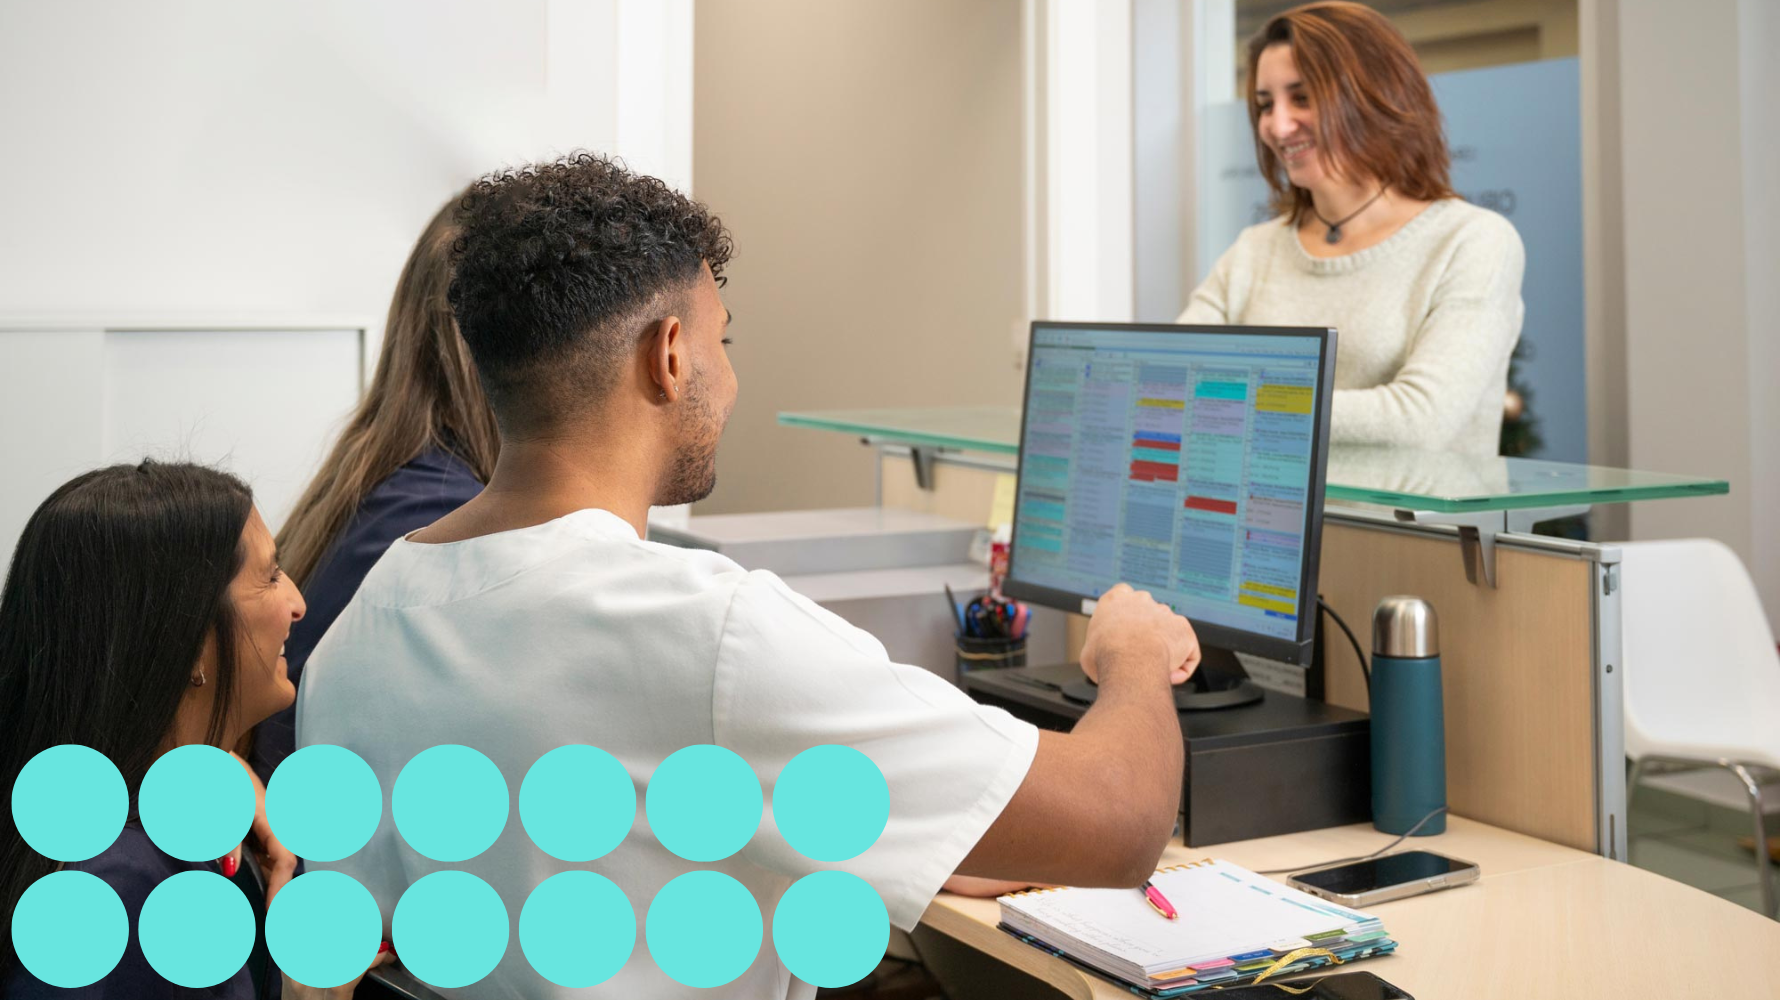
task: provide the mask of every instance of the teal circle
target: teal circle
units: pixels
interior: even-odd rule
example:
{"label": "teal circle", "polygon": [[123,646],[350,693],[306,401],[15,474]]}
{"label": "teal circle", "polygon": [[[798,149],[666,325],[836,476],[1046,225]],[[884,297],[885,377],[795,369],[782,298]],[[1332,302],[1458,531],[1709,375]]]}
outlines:
{"label": "teal circle", "polygon": [[763,797],[758,779],[746,761],[732,751],[713,745],[692,745],[670,754],[655,770],[646,789],[646,811],[651,830],[662,845],[677,856],[693,862],[712,862],[731,856],[747,844],[759,826],[763,811]]}
{"label": "teal circle", "polygon": [[625,839],[635,819],[636,788],[624,766],[608,752],[586,745],[564,745],[543,755],[534,763],[523,780],[519,796],[521,823],[536,845],[547,854],[564,861],[587,862],[607,854]]}
{"label": "teal circle", "polygon": [[824,871],[808,875],[794,883],[780,899],[773,916],[773,938],[776,951],[789,970],[801,980],[819,987],[838,987],[853,984],[869,975],[884,958],[890,937],[886,905],[868,882],[842,871]]}
{"label": "teal circle", "polygon": [[475,749],[447,743],[430,748],[413,757],[397,776],[392,795],[392,812],[398,831],[410,846],[425,857],[442,862],[460,862],[479,855],[494,843],[504,828],[509,814],[510,798],[506,782],[495,764]]}
{"label": "teal circle", "polygon": [[340,872],[321,870],[298,875],[280,890],[267,910],[265,929],[266,944],[277,965],[297,983],[321,990],[349,983],[363,973],[377,956],[382,934],[381,912],[371,893],[356,880]]}
{"label": "teal circle", "polygon": [[205,988],[227,981],[242,968],[250,954],[257,935],[252,909],[242,890],[222,875],[207,871],[185,871],[166,878],[149,893],[138,918],[138,940],[149,965],[167,981],[189,988]]}
{"label": "teal circle", "polygon": [[645,932],[648,950],[661,971],[680,984],[700,989],[728,984],[745,972],[758,956],[762,941],[763,923],[759,907],[749,891],[736,879],[715,871],[692,871],[672,879],[658,893],[648,909]]}
{"label": "teal circle", "polygon": [[296,855],[310,861],[335,862],[354,854],[370,840],[382,817],[382,788],[370,766],[347,748],[319,743],[299,749],[278,765],[266,790],[266,816],[279,840]]}
{"label": "teal circle", "polygon": [[477,983],[495,969],[506,951],[510,934],[508,914],[498,893],[478,877],[462,871],[442,871],[427,875],[410,885],[396,905],[392,921],[392,943],[406,969],[431,986],[457,988]]}
{"label": "teal circle", "polygon": [[114,970],[128,943],[129,919],[120,898],[104,881],[90,873],[64,870],[41,877],[24,890],[10,916],[12,943],[21,965],[40,981],[56,987],[73,988],[90,985]]}
{"label": "teal circle", "polygon": [[159,758],[147,771],[139,792],[138,809],[143,828],[155,845],[172,857],[189,862],[213,861],[229,853],[244,840],[255,815],[256,798],[252,782],[241,762],[223,750],[204,744],[180,745]]}
{"label": "teal circle", "polygon": [[104,754],[79,744],[63,744],[40,751],[21,769],[12,787],[11,809],[15,825],[24,841],[39,854],[61,862],[89,860],[111,846],[122,829],[128,813],[128,794],[121,774]]}
{"label": "teal circle", "polygon": [[785,766],[774,785],[773,810],[776,827],[788,843],[802,855],[819,861],[838,862],[858,856],[878,840],[887,824],[890,804],[887,783],[881,771],[866,754],[845,745],[819,745],[800,753]]}
{"label": "teal circle", "polygon": [[563,988],[591,987],[609,979],[623,967],[633,951],[636,937],[635,911],[621,889],[605,877],[589,871],[572,870],[548,878],[532,892],[522,908],[518,932],[523,953],[540,976]]}

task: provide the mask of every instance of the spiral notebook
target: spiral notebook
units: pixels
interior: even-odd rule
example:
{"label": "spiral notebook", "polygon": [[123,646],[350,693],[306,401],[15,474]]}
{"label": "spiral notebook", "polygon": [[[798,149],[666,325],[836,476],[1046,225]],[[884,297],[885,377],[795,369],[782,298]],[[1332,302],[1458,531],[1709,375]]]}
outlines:
{"label": "spiral notebook", "polygon": [[1064,888],[1022,892],[999,897],[1001,928],[1052,953],[1128,985],[1137,993],[1170,996],[1383,953],[1395,949],[1379,918],[1308,895],[1222,860],[1205,860],[1158,870],[1150,881],[1175,907],[1179,918],[1172,921],[1155,912],[1139,890]]}

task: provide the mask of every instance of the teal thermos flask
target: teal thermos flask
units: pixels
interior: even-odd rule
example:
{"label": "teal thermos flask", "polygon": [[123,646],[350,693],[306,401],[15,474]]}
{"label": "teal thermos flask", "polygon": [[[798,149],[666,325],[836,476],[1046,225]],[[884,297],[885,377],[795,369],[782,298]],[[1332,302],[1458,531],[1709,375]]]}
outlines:
{"label": "teal thermos flask", "polygon": [[[1442,683],[1436,617],[1433,608],[1419,597],[1395,596],[1382,599],[1374,612],[1370,691],[1372,808],[1375,827],[1385,833],[1403,835],[1427,814],[1446,805],[1446,787]],[[1416,832],[1422,836],[1445,832],[1445,813],[1434,816]]]}

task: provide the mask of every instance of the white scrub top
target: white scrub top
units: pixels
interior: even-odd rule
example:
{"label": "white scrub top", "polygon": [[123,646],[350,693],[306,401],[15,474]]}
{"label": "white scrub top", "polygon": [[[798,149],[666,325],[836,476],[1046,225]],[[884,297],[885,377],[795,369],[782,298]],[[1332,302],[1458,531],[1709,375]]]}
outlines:
{"label": "white scrub top", "polygon": [[[879,641],[792,591],[772,573],[745,571],[723,555],[642,541],[626,520],[589,508],[538,526],[440,545],[398,540],[372,571],[310,658],[299,692],[297,745],[332,744],[350,749],[372,766],[384,793],[384,815],[368,846],[341,861],[309,865],[346,873],[368,887],[380,906],[387,938],[396,903],[409,884],[434,871],[462,870],[482,878],[501,895],[512,927],[505,956],[487,979],[443,994],[454,997],[811,997],[815,988],[795,979],[772,946],[773,907],[796,878],[835,868],[864,878],[882,897],[893,925],[907,930],[1016,792],[1036,752],[1037,730],[998,709],[980,706],[932,672],[891,662]],[[650,902],[667,881],[692,870],[719,870],[747,886],[760,907],[765,931],[757,959],[737,980],[714,990],[675,984],[650,959],[644,925]],[[559,988],[533,971],[520,948],[519,918],[527,897],[546,877],[575,868],[601,873],[623,890],[637,918],[637,941],[626,966],[604,985],[583,989]],[[629,836],[608,855],[582,865],[556,860],[533,844],[519,820],[520,783],[539,756],[566,744],[589,744],[611,753],[625,766],[637,789],[637,813]],[[694,864],[671,853],[651,834],[644,803],[651,774],[664,757],[694,744],[716,744],[743,757],[759,779],[766,805],[759,830],[745,848],[725,860]],[[402,839],[391,817],[389,797],[401,768],[417,753],[443,743],[480,750],[499,767],[510,793],[509,821],[492,847],[468,861],[447,864],[423,857]],[[792,849],[776,829],[771,806],[775,780],[790,758],[825,743],[847,745],[864,753],[881,769],[889,789],[889,819],[880,839],[860,856],[838,863],[813,862]]]}

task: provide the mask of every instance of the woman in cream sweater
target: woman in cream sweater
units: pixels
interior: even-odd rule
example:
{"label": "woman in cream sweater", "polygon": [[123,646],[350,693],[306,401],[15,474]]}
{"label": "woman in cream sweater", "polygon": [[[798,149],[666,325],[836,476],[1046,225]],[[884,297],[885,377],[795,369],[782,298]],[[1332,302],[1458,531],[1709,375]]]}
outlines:
{"label": "woman in cream sweater", "polygon": [[1338,443],[1386,444],[1491,456],[1497,455],[1509,357],[1520,332],[1524,309],[1520,294],[1525,261],[1521,239],[1506,218],[1462,201],[1449,185],[1449,157],[1433,95],[1406,40],[1381,15],[1356,3],[1324,2],[1301,6],[1273,17],[1248,45],[1248,99],[1260,169],[1273,191],[1277,219],[1245,229],[1192,296],[1181,323],[1330,326],[1339,332],[1331,439]]}

